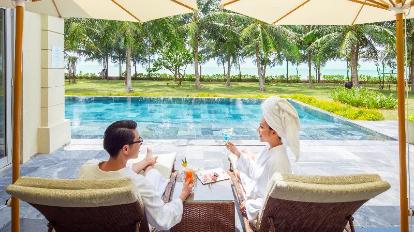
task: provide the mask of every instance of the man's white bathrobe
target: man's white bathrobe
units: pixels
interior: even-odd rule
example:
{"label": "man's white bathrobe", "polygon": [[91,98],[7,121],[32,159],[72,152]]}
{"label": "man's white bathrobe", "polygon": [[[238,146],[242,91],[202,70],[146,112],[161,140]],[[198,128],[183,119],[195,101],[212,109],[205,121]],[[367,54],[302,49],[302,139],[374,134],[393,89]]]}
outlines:
{"label": "man's white bathrobe", "polygon": [[80,168],[78,178],[83,179],[110,179],[126,177],[130,178],[136,186],[136,190],[139,194],[144,204],[148,223],[153,226],[158,230],[167,230],[181,221],[183,210],[183,203],[181,199],[174,199],[168,203],[164,203],[161,198],[168,182],[157,170],[151,169],[145,176],[135,173],[129,165],[122,169],[115,171],[104,171],[99,168],[99,160],[90,160]]}
{"label": "man's white bathrobe", "polygon": [[251,221],[255,220],[263,206],[266,195],[267,185],[275,172],[284,173],[291,173],[291,168],[285,145],[280,145],[270,149],[268,146],[259,154],[254,158],[249,154],[242,152],[239,159],[237,161],[237,168],[240,172],[240,177],[244,188],[246,192],[246,200],[245,204],[247,216],[250,222]]}

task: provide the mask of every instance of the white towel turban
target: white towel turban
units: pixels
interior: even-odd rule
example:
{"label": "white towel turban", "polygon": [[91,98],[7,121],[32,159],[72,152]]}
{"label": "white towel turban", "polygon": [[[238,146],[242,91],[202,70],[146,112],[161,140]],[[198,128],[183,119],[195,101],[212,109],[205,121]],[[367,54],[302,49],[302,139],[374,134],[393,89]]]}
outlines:
{"label": "white towel turban", "polygon": [[299,160],[300,150],[299,138],[300,124],[298,115],[294,107],[285,99],[274,96],[267,99],[263,102],[261,106],[263,114],[264,119],[272,129],[276,131],[279,136],[283,138],[283,142],[287,145],[294,154],[297,162],[298,158]]}

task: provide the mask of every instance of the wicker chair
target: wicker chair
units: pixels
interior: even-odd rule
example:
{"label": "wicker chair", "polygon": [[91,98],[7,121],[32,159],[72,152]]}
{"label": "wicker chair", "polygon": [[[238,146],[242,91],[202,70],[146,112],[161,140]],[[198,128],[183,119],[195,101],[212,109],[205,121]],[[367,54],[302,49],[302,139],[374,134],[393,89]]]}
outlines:
{"label": "wicker chair", "polygon": [[135,192],[133,183],[128,178],[110,180],[48,179],[29,177],[21,177],[14,184],[7,186],[7,192],[13,196],[27,202],[40,211],[46,218],[49,222],[48,226],[50,231],[54,230],[58,232],[87,231],[138,231],[147,232],[149,230],[142,202]]}
{"label": "wicker chair", "polygon": [[[273,231],[294,232],[298,231],[317,232],[330,232],[355,231],[352,221],[352,214],[367,201],[390,188],[389,184],[381,179],[378,175],[323,176],[304,176],[289,174],[283,174],[275,173],[268,186],[268,191],[264,206],[257,219],[253,222],[249,222],[245,216],[243,219],[246,231]],[[239,202],[243,201],[242,188],[239,179],[235,176],[233,172],[230,172],[237,196]]]}

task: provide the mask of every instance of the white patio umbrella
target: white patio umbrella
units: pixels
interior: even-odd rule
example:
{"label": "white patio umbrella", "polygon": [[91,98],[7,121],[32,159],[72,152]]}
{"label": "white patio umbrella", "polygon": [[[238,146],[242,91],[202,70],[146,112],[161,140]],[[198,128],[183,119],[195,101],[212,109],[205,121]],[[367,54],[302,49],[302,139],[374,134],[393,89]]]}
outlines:
{"label": "white patio umbrella", "polygon": [[[139,22],[143,22],[160,18],[181,14],[190,13],[197,9],[197,5],[196,0],[94,0],[0,0],[0,7],[5,8],[16,8],[15,53],[15,65],[14,76],[13,99],[13,153],[12,157],[13,183],[20,177],[21,136],[22,100],[22,49],[23,27],[23,17],[25,9],[32,12],[65,18],[75,17],[76,18],[89,18]],[[20,231],[19,218],[19,200],[13,197],[12,200],[12,232]]]}
{"label": "white patio umbrella", "polygon": [[404,26],[403,17],[408,18],[414,18],[414,10],[410,11],[414,4],[414,0],[222,0],[220,4],[222,8],[230,10],[244,15],[249,16],[270,24],[285,25],[351,25],[396,20],[396,39],[397,61],[397,85],[398,107],[399,152],[400,178],[400,215],[401,231],[408,232],[408,221],[409,209],[407,193],[407,172],[406,149],[405,115],[404,74]]}

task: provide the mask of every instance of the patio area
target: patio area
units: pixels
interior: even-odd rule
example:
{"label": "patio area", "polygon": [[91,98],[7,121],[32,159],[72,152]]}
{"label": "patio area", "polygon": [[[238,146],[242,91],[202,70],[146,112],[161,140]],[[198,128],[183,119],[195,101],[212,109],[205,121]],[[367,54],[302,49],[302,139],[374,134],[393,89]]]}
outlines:
{"label": "patio area", "polygon": [[[366,203],[354,216],[357,231],[399,231],[399,192],[398,141],[351,141],[301,140],[302,155],[299,162],[291,161],[294,172],[298,174],[315,175],[336,175],[362,173],[377,173],[385,180],[391,184],[391,189]],[[102,148],[102,140],[79,140],[73,139],[69,145],[51,154],[39,154],[21,166],[21,175],[54,178],[75,178],[80,166],[89,159],[104,159],[108,156]],[[203,159],[205,168],[214,168],[217,162],[227,162],[222,141],[214,140],[147,140],[144,145],[153,148],[155,154],[177,152],[177,159],[186,156],[189,161],[196,159]],[[46,230],[46,223],[42,215],[33,208],[25,203],[21,203],[22,231],[35,231]],[[4,202],[9,196],[4,190],[11,181],[11,167],[0,171],[0,201]],[[10,231],[10,208],[3,206],[0,210],[0,231]],[[234,143],[252,151],[258,151],[262,149],[263,144],[250,140],[238,140]],[[379,131],[383,133],[396,125],[393,121],[386,123],[382,122]],[[413,165],[414,146],[410,145],[410,165]],[[242,230],[240,222],[236,220],[237,230]],[[375,129],[374,124],[370,123],[365,125]],[[364,121],[358,123],[364,126]],[[394,136],[388,132],[388,136]],[[145,151],[144,147],[141,151]]]}

